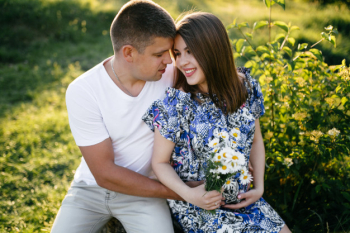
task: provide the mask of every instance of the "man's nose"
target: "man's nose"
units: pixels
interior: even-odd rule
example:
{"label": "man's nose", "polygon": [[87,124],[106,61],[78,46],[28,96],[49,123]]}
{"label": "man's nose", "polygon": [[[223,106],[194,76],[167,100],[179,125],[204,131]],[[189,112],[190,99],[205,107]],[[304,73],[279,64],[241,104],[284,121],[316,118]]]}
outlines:
{"label": "man's nose", "polygon": [[171,64],[172,62],[171,55],[170,57],[170,52],[168,51],[165,55],[165,57],[163,61],[165,64]]}

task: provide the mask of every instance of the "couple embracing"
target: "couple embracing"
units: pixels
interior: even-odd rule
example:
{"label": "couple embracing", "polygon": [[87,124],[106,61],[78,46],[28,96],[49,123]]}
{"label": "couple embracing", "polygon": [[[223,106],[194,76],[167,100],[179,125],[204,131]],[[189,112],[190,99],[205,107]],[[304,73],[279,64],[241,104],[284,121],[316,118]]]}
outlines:
{"label": "couple embracing", "polygon": [[[186,15],[175,25],[170,15],[158,5],[150,1],[133,0],[123,6],[112,23],[110,31],[114,54],[73,81],[67,89],[66,100],[70,126],[75,140],[83,156],[70,188],[55,219],[52,232],[97,232],[113,217],[117,218],[128,232],[172,233],[173,229],[171,214],[186,232],[290,232],[282,219],[263,198],[265,157],[264,146],[258,118],[264,114],[263,96],[258,82],[249,75],[249,70],[235,67],[229,39],[224,26],[218,18],[208,13],[191,13]],[[206,191],[204,182],[207,165],[213,149],[209,143],[221,135],[235,144],[235,151],[243,156],[242,170],[235,176],[230,177],[221,191]],[[249,160],[254,169],[253,188],[249,189],[250,175],[243,176],[239,173],[247,173]]]}

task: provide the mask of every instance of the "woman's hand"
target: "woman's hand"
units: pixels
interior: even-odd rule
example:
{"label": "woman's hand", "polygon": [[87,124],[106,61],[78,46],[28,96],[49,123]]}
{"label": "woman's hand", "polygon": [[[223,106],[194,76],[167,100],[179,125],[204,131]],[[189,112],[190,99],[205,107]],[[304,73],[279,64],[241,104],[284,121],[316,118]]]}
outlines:
{"label": "woman's hand", "polygon": [[209,210],[213,210],[219,208],[221,204],[222,198],[222,194],[216,191],[206,191],[205,189],[205,185],[203,184],[193,188],[191,188],[189,192],[183,197],[186,201],[203,209]]}
{"label": "woman's hand", "polygon": [[243,199],[240,203],[234,204],[223,205],[222,207],[230,209],[239,209],[247,206],[255,202],[261,198],[264,191],[263,189],[252,189],[244,193],[242,193],[238,195],[238,199]]}

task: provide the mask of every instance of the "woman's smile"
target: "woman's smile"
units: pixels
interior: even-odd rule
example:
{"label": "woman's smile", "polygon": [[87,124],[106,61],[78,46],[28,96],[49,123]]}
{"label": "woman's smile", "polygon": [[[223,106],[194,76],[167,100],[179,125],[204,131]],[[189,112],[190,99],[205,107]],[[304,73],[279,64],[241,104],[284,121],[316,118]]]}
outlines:
{"label": "woman's smile", "polygon": [[190,68],[188,69],[183,69],[184,71],[185,76],[188,77],[192,76],[195,72],[197,69],[195,68]]}

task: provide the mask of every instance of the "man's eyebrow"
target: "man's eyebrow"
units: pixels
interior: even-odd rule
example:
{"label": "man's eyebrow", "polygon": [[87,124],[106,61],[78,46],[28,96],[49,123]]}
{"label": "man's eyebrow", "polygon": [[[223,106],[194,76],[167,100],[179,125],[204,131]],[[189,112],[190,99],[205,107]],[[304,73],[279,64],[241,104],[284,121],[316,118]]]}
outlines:
{"label": "man's eyebrow", "polygon": [[155,54],[164,54],[162,53],[166,52],[170,50],[168,49],[154,53]]}
{"label": "man's eyebrow", "polygon": [[[178,49],[174,48],[174,52],[176,49],[176,51],[180,51]],[[185,47],[184,50],[188,50],[188,47]]]}

